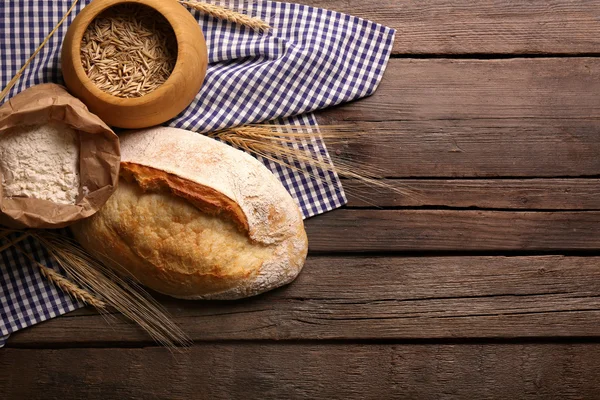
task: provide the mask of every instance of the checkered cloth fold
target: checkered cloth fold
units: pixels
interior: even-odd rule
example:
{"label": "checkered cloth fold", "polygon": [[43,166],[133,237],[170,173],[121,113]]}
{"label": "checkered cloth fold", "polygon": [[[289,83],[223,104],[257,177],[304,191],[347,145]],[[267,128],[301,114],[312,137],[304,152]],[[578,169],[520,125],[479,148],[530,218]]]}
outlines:
{"label": "checkered cloth fold", "polygon": [[[209,51],[209,67],[204,85],[194,102],[167,125],[203,132],[244,124],[276,120],[284,124],[317,125],[312,111],[369,95],[375,91],[385,70],[394,38],[394,30],[366,20],[328,10],[295,4],[260,0],[254,1],[234,1],[219,3],[232,9],[262,18],[275,29],[269,34],[261,34],[240,26],[192,11],[202,27]],[[14,248],[0,254],[0,348],[12,332],[83,306],[44,280],[35,266]],[[5,0],[0,10],[0,87],[4,87],[46,35],[70,7],[72,1]],[[339,207],[347,201],[336,173],[305,166],[315,178],[264,159],[260,159],[282,182],[298,203],[305,218]],[[91,0],[82,0],[73,13],[39,54],[10,93],[9,97],[35,84],[46,82],[62,83],[59,60],[62,38],[74,16]],[[60,271],[58,266],[34,239],[25,239],[21,247],[35,257],[38,262]],[[330,160],[324,144],[317,138],[299,144],[325,160]]]}

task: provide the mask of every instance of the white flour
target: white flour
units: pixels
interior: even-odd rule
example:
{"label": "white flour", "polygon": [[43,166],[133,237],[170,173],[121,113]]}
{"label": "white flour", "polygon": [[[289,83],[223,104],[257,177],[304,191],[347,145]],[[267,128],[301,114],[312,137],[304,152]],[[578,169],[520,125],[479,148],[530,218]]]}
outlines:
{"label": "white flour", "polygon": [[79,145],[77,132],[66,125],[52,122],[47,124],[23,126],[14,129],[0,136],[0,167],[3,177],[2,184],[4,192],[4,197],[26,197],[47,200],[60,204],[75,204],[79,191],[80,180],[79,173]]}

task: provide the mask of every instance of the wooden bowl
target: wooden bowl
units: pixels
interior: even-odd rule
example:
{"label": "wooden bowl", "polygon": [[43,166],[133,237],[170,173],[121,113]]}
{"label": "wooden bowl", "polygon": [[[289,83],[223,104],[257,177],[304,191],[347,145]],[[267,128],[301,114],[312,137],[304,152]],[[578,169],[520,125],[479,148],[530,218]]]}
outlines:
{"label": "wooden bowl", "polygon": [[[174,117],[182,111],[191,103],[201,87],[206,73],[208,56],[204,37],[198,23],[184,7],[174,0],[94,0],[80,12],[69,28],[65,37],[61,56],[62,72],[66,85],[72,94],[82,100],[93,113],[97,115],[109,125],[122,128],[140,128],[158,125]],[[150,7],[164,16],[174,31],[178,47],[176,64],[169,78],[153,92],[137,98],[122,98],[108,94],[100,89],[87,77],[81,62],[80,48],[83,36],[89,24],[101,13],[111,7],[123,3],[136,3]]]}

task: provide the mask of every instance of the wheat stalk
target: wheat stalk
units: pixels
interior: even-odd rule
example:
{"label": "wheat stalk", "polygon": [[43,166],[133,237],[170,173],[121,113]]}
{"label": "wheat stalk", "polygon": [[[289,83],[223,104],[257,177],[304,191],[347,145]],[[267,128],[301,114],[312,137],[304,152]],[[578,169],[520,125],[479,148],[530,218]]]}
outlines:
{"label": "wheat stalk", "polygon": [[157,342],[167,347],[186,346],[191,344],[191,340],[187,336],[179,327],[170,320],[158,302],[154,299],[136,283],[130,280],[125,280],[90,255],[74,241],[64,236],[46,231],[40,231],[32,234],[48,251],[73,280],[83,289],[93,294],[101,300],[134,322],[143,329]]}
{"label": "wheat stalk", "polygon": [[38,267],[43,276],[54,285],[70,296],[94,307],[100,311],[106,309],[107,304],[90,293],[82,289],[72,282],[68,280],[61,275],[59,273],[35,260],[32,256],[23,250],[20,246],[13,244],[14,248],[22,254]]}
{"label": "wheat stalk", "polygon": [[[419,194],[410,188],[393,186],[382,179],[387,175],[387,171],[359,161],[330,154],[333,163],[317,151],[316,140],[322,139],[328,144],[342,144],[346,146],[364,134],[350,126],[324,126],[319,128],[311,126],[266,125],[250,125],[233,128],[207,134],[208,136],[216,138],[233,146],[271,161],[282,166],[304,174],[315,180],[323,180],[323,176],[311,170],[337,173],[341,177],[358,180],[370,187],[375,187],[391,191],[412,198],[418,198]],[[378,132],[374,137],[380,137],[386,132]]]}
{"label": "wheat stalk", "polygon": [[219,19],[229,21],[236,24],[248,27],[258,32],[269,32],[272,28],[270,25],[258,18],[250,17],[244,14],[236,12],[228,8],[221,6],[193,0],[180,0],[179,3],[191,9],[201,12]]}
{"label": "wheat stalk", "polygon": [[1,235],[1,239],[5,239],[9,234],[16,232],[22,232],[22,235],[11,241],[10,240],[8,244],[1,246],[0,247],[0,252],[1,252],[13,246],[21,241],[25,239],[29,236],[29,233],[24,231],[4,230],[3,231]]}
{"label": "wheat stalk", "polygon": [[[269,32],[272,28],[265,22],[258,18],[254,18],[234,11],[225,7],[196,1],[181,0],[180,3],[188,8],[199,11],[219,19],[225,20],[248,27],[258,32]],[[37,55],[44,47],[72,12],[80,0],[74,0],[68,10],[27,60],[0,93],[0,101],[1,103],[20,78],[25,70]],[[138,92],[141,88],[136,85]],[[131,94],[127,93],[122,94]]]}
{"label": "wheat stalk", "polygon": [[62,18],[46,37],[34,52],[19,70],[16,75],[12,78],[4,89],[0,93],[0,103],[5,98],[8,93],[13,87],[21,76],[27,67],[47,43],[54,34],[64,22],[71,13],[79,1],[80,0],[75,0],[71,6]]}
{"label": "wheat stalk", "polygon": [[[121,278],[90,255],[74,241],[61,235],[47,231],[17,230],[0,228],[0,239],[5,239],[11,233],[21,233],[21,235],[6,245],[1,247],[0,251],[13,247],[27,258],[39,268],[41,274],[50,282],[72,297],[95,307],[100,311],[104,311],[110,306],[134,322],[148,333],[154,340],[168,347],[187,346],[192,342],[181,329],[170,320],[156,300],[149,295],[135,282]],[[37,240],[59,264],[66,273],[66,277],[36,261],[32,256],[16,244],[29,236]]]}

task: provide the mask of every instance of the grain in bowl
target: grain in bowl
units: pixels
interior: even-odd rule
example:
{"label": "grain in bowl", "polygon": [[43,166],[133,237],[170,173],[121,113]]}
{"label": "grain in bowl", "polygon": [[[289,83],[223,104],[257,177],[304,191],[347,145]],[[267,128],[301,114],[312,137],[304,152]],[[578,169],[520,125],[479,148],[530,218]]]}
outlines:
{"label": "grain in bowl", "polygon": [[86,75],[100,90],[117,97],[128,98],[141,97],[155,90],[169,78],[177,60],[177,41],[174,31],[166,18],[150,7],[144,5],[127,3],[110,7],[95,18],[86,29],[81,42],[81,62]]}

